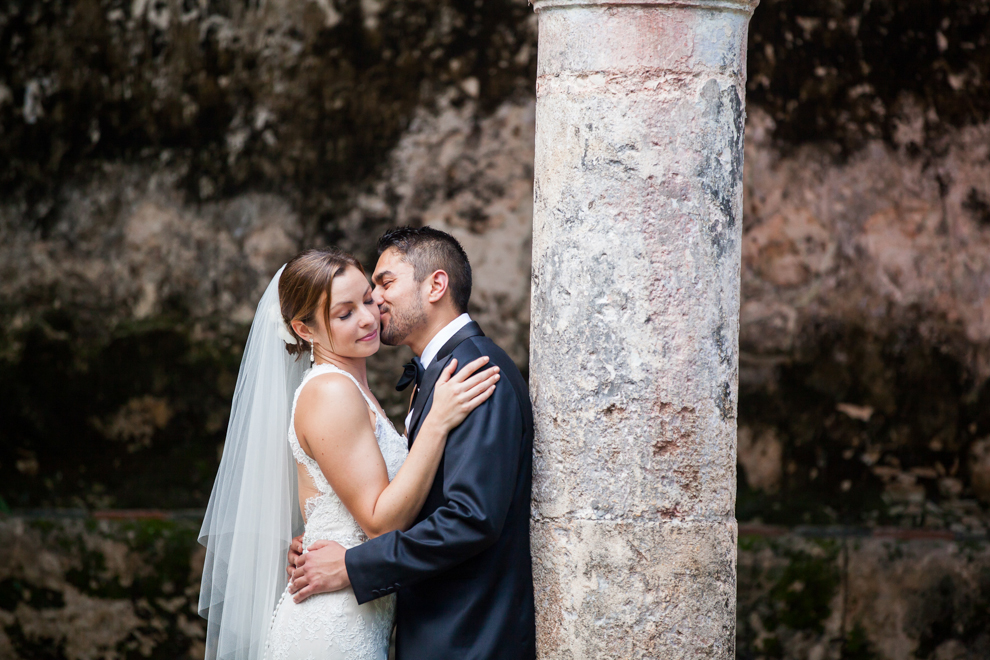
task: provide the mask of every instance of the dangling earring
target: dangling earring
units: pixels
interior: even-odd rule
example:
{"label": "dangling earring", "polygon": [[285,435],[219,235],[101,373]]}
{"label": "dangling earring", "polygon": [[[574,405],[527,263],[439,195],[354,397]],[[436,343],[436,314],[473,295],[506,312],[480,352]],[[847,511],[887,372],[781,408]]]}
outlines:
{"label": "dangling earring", "polygon": [[311,351],[310,358],[311,366],[314,366],[315,362],[315,341],[311,343]]}

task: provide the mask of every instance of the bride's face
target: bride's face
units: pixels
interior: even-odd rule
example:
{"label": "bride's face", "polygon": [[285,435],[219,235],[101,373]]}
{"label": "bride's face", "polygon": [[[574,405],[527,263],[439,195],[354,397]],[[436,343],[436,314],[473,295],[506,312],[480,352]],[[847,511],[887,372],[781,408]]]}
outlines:
{"label": "bride's face", "polygon": [[[330,352],[342,357],[352,358],[367,357],[377,352],[380,346],[380,312],[372,297],[372,290],[366,277],[356,268],[348,267],[345,271],[335,276],[331,288],[331,307],[329,311],[330,324],[328,332],[322,310],[316,314],[314,320],[315,328],[309,328],[317,344],[316,354],[317,358]],[[326,301],[325,295],[317,308],[321,310]]]}

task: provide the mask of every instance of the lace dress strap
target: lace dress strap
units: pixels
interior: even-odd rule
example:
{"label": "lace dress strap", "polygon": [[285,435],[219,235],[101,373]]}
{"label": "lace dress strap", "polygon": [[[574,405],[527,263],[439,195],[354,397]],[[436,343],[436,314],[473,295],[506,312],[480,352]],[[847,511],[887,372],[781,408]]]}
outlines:
{"label": "lace dress strap", "polygon": [[[355,377],[351,374],[341,369],[329,364],[323,364],[312,367],[310,371],[311,377],[317,375],[321,375],[325,373],[334,373],[344,375],[352,381],[359,391],[372,412],[376,414],[376,420],[380,415],[377,407],[373,401],[365,392]],[[307,378],[304,378],[304,383],[306,382]]]}

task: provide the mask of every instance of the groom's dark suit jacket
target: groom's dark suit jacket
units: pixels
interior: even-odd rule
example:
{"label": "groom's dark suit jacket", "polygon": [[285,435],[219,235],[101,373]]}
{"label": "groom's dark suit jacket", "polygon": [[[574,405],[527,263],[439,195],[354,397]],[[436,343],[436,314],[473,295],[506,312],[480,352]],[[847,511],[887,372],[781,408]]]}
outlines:
{"label": "groom's dark suit jacket", "polygon": [[414,401],[409,433],[411,446],[432,402],[435,383],[449,360],[456,357],[459,369],[482,355],[490,356],[489,366],[500,366],[502,376],[493,394],[449,434],[440,467],[416,524],[407,532],[390,532],[346,551],[345,564],[359,604],[392,593],[398,593],[396,644],[397,660],[529,660],[535,658],[535,623],[529,528],[530,514],[533,419],[527,385],[512,360],[471,322],[448,340],[426,372]]}

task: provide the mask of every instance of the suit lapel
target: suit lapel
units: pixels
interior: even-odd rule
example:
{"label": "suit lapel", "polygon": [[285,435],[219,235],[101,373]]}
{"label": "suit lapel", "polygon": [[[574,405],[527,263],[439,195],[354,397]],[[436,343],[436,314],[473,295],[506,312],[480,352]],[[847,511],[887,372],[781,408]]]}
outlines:
{"label": "suit lapel", "polygon": [[410,429],[408,435],[409,447],[413,443],[416,436],[426,403],[429,399],[440,375],[449,362],[455,348],[465,340],[471,337],[484,335],[477,323],[471,321],[451,337],[440,350],[424,374],[422,382],[413,402],[413,413],[410,423]]}
{"label": "suit lapel", "polygon": [[424,375],[422,384],[414,402],[413,409],[413,414],[410,426],[413,431],[409,437],[409,445],[411,446],[418,431],[419,424],[422,417],[426,402],[429,398],[442,371],[451,359],[450,354],[446,358],[440,359],[435,359],[427,370]]}

